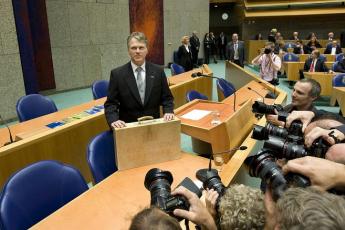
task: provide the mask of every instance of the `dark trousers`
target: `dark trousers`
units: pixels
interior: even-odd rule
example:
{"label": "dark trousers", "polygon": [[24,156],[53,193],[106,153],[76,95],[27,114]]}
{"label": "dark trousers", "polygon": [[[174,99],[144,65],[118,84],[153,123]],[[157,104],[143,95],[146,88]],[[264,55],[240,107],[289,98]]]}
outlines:
{"label": "dark trousers", "polygon": [[219,55],[221,60],[226,59],[226,45],[220,45],[219,48]]}
{"label": "dark trousers", "polygon": [[192,53],[192,59],[193,65],[197,65],[198,63],[198,52],[200,51],[193,50]]}
{"label": "dark trousers", "polygon": [[238,65],[242,67],[243,69],[244,65],[242,64],[241,64],[239,60],[234,60],[233,62]]}

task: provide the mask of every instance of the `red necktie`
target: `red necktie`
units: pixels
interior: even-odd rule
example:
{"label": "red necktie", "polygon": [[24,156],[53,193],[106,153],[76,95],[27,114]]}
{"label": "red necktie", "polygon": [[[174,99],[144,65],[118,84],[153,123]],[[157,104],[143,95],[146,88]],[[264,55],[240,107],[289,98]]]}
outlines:
{"label": "red necktie", "polygon": [[314,59],[311,64],[309,72],[314,72]]}

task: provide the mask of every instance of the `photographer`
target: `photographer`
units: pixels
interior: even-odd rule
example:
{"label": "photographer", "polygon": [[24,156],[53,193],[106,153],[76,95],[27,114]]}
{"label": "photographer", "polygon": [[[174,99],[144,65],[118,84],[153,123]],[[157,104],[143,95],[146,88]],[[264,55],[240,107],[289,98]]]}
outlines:
{"label": "photographer", "polygon": [[[293,91],[291,95],[291,103],[287,105],[283,108],[283,111],[290,113],[293,111],[316,111],[316,109],[313,104],[314,101],[320,96],[321,88],[320,84],[316,81],[312,79],[304,79],[297,81],[294,87]],[[276,115],[266,115],[267,121],[268,121],[276,125],[284,126],[283,125],[285,124],[279,121],[278,120],[278,116]]]}
{"label": "photographer", "polygon": [[265,48],[261,50],[261,52],[257,57],[252,60],[252,64],[256,65],[260,65],[260,75],[263,80],[267,81],[272,84],[277,84],[276,82],[278,81],[277,74],[281,67],[281,61],[280,57],[274,54],[273,51],[275,47],[274,43],[270,42],[266,43]]}

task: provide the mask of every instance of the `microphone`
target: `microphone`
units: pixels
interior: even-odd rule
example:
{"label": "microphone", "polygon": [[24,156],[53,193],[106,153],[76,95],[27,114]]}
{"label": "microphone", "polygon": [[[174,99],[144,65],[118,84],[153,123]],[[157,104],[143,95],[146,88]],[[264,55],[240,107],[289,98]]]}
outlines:
{"label": "microphone", "polygon": [[208,171],[211,171],[211,167],[212,161],[214,155],[218,155],[228,153],[232,153],[233,151],[242,150],[240,151],[245,150],[249,147],[245,146],[240,146],[238,147],[232,148],[232,149],[220,152],[212,153],[210,157]]}
{"label": "microphone", "polygon": [[[206,74],[200,73],[202,72],[198,72],[196,73],[192,73],[191,77],[193,78],[198,77],[203,77],[214,78],[220,80],[226,80],[224,79],[219,77],[211,76]],[[234,89],[234,99],[233,106],[233,110],[236,111],[236,89]]]}
{"label": "microphone", "polygon": [[8,130],[10,138],[10,142],[7,142],[3,145],[5,146],[14,142],[13,139],[12,134],[9,127],[8,126],[4,121],[1,116],[0,114],[0,118],[2,125],[3,123],[4,127],[5,125]]}
{"label": "microphone", "polygon": [[254,92],[262,98],[264,104],[264,97],[255,90],[250,87],[248,87],[246,88]]}

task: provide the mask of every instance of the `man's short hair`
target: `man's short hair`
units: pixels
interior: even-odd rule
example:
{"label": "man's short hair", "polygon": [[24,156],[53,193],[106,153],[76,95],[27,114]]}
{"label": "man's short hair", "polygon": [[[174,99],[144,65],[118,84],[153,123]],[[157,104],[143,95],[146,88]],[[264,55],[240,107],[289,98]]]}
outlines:
{"label": "man's short hair", "polygon": [[180,226],[178,221],[174,218],[170,216],[169,216],[159,209],[153,206],[146,208],[138,213],[133,217],[132,222],[129,228],[129,230],[139,230],[144,229],[159,230],[163,229],[170,230],[183,230]]}
{"label": "man's short hair", "polygon": [[311,51],[316,54],[317,58],[321,57],[320,56],[320,51],[315,49],[316,50]]}
{"label": "man's short hair", "polygon": [[304,188],[289,188],[277,202],[278,221],[280,229],[284,230],[287,229],[301,229],[308,230],[321,229],[325,230],[330,229],[343,229],[345,225],[345,201],[342,197],[325,192],[318,191],[311,188],[302,189]]}
{"label": "man's short hair", "polygon": [[310,91],[309,94],[310,96],[318,98],[320,96],[321,90],[321,84],[320,86],[319,82],[318,82],[313,79],[305,78],[298,81],[299,82],[304,83],[308,83],[312,86]]}
{"label": "man's short hair", "polygon": [[127,46],[129,49],[129,43],[134,37],[137,41],[145,43],[146,47],[148,45],[148,41],[144,33],[140,32],[133,32],[128,36],[127,41]]}
{"label": "man's short hair", "polygon": [[270,48],[274,48],[275,46],[276,45],[272,42],[267,42],[266,41],[265,46],[270,46]]}
{"label": "man's short hair", "polygon": [[219,220],[219,226],[223,229],[263,229],[265,224],[265,215],[264,200],[264,196],[260,190],[255,188],[247,187],[249,186],[235,184],[227,188],[224,194],[221,198],[219,204],[218,210]]}

